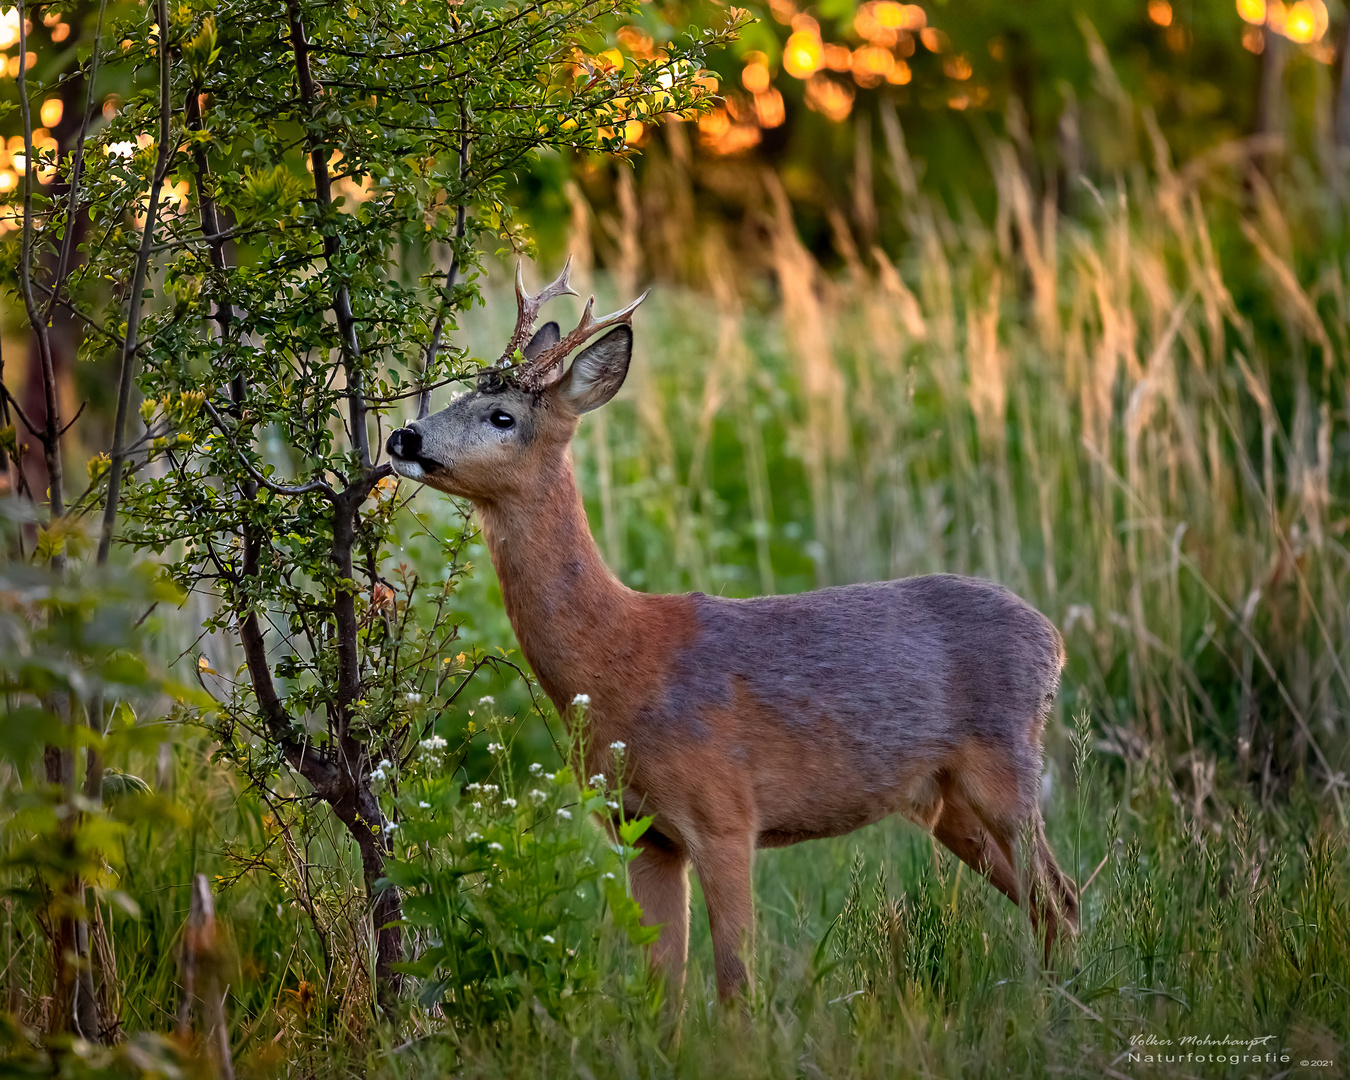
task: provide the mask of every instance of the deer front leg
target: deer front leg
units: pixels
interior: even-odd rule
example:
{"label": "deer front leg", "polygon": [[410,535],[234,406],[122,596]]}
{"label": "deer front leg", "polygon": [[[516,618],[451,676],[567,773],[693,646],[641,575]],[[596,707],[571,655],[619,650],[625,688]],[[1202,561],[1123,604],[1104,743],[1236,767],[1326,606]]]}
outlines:
{"label": "deer front leg", "polygon": [[685,852],[669,841],[659,842],[639,841],[640,852],[630,865],[629,872],[633,897],[642,908],[644,925],[661,927],[660,936],[649,948],[649,963],[664,975],[671,1000],[678,1001],[683,991],[687,955],[689,908],[688,860]]}
{"label": "deer front leg", "polygon": [[751,881],[753,842],[749,835],[703,837],[693,850],[693,859],[705,897],[714,952],[716,977],[719,996],[725,1003],[752,985],[748,962],[751,956],[753,937],[753,915]]}

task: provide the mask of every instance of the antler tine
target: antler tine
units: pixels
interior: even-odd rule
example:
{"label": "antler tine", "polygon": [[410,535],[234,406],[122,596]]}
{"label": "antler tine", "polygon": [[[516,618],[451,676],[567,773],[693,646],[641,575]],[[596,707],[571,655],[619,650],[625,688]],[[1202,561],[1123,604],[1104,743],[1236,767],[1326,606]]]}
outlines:
{"label": "antler tine", "polygon": [[518,309],[516,325],[500,362],[507,363],[518,349],[523,349],[532,336],[536,319],[543,304],[549,300],[565,295],[577,295],[570,285],[569,279],[571,260],[569,255],[559,276],[533,297],[525,291],[521,262],[516,263],[515,287]]}
{"label": "antler tine", "polygon": [[530,366],[526,374],[531,387],[536,389],[543,385],[544,378],[552,368],[561,363],[568,354],[601,331],[620,324],[631,325],[632,315],[650,293],[650,288],[622,309],[596,319],[592,315],[595,297],[589,297],[577,326],[556,344],[543,351]]}

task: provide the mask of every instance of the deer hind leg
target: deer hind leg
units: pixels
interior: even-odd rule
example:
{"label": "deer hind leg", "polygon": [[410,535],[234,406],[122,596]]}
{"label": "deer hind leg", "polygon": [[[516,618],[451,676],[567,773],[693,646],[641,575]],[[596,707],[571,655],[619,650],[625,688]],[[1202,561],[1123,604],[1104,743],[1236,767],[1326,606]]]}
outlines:
{"label": "deer hind leg", "polygon": [[719,996],[724,1002],[730,1000],[752,985],[749,965],[753,941],[753,914],[751,880],[753,837],[747,834],[702,837],[693,847],[693,860],[705,898],[714,952],[716,977]]}
{"label": "deer hind leg", "polygon": [[996,832],[990,828],[965,796],[959,789],[949,788],[944,794],[939,815],[933,827],[934,837],[976,871],[988,877],[991,883],[1016,904],[1020,904],[1019,881],[1010,852],[1000,843]]}
{"label": "deer hind leg", "polygon": [[[1044,942],[1045,957],[1048,964],[1053,945],[1066,932],[1070,936],[1077,932],[1078,906],[1073,886],[1060,870],[1045,838],[1043,823],[1036,798],[1038,771],[1032,760],[1017,762],[1014,755],[997,758],[990,752],[975,756],[947,797],[963,801],[976,816],[997,849],[999,873],[991,877],[995,885],[1019,906],[1025,897],[1033,926]],[[1024,858],[1017,859],[1020,846]]]}
{"label": "deer hind leg", "polygon": [[641,850],[630,865],[629,872],[633,896],[642,908],[644,925],[660,927],[660,936],[649,948],[648,958],[652,967],[664,975],[671,1000],[676,1001],[682,996],[687,956],[689,912],[688,858],[684,850],[662,838],[639,840]]}
{"label": "deer hind leg", "polygon": [[1079,926],[1079,903],[1075,885],[1060,869],[1045,836],[1043,821],[1037,811],[1034,821],[1034,855],[1036,887],[1041,894],[1032,905],[1033,918],[1040,909],[1045,925],[1045,947],[1048,961],[1051,949],[1057,939],[1062,935],[1072,940],[1077,934]]}

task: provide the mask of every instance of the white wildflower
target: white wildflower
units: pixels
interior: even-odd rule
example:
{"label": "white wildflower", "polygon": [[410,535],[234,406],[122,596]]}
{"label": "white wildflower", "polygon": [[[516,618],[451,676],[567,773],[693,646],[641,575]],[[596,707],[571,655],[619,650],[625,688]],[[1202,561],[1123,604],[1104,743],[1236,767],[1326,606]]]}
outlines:
{"label": "white wildflower", "polygon": [[481,834],[477,832],[472,832],[466,836],[466,842],[472,843],[481,840]]}
{"label": "white wildflower", "polygon": [[465,789],[468,792],[477,792],[482,790],[482,784],[478,782],[474,782],[467,785]]}
{"label": "white wildflower", "polygon": [[502,799],[503,805],[509,808],[515,808],[517,805],[517,799],[510,797]]}
{"label": "white wildflower", "polygon": [[500,790],[496,784],[482,784],[481,788],[483,792],[490,795],[495,794]]}
{"label": "white wildflower", "polygon": [[398,829],[398,825],[392,821],[385,824],[383,830],[386,836],[390,835]]}
{"label": "white wildflower", "polygon": [[418,807],[424,809],[430,808],[430,803],[426,801],[419,800]]}
{"label": "white wildflower", "polygon": [[486,748],[489,753],[496,754],[503,752],[505,748],[504,748],[503,744],[494,742],[488,744]]}
{"label": "white wildflower", "polygon": [[421,741],[420,746],[424,749],[430,751],[434,751],[442,749],[448,745],[446,739],[438,735],[434,735]]}
{"label": "white wildflower", "polygon": [[611,800],[607,800],[606,804],[610,809],[615,810],[619,810],[619,805],[617,801]]}
{"label": "white wildflower", "polygon": [[543,778],[547,781],[552,782],[555,778],[556,773],[544,773]]}
{"label": "white wildflower", "polygon": [[471,809],[475,812],[481,811],[483,803],[476,801],[471,804]]}
{"label": "white wildflower", "polygon": [[415,692],[409,692],[404,695],[405,702],[412,704],[420,704],[422,700],[422,694]]}
{"label": "white wildflower", "polygon": [[495,704],[495,697],[488,695],[484,695],[479,700],[479,705],[491,705]]}
{"label": "white wildflower", "polygon": [[370,772],[370,780],[375,781],[383,781],[386,779],[386,775],[382,767],[378,767]]}
{"label": "white wildflower", "polygon": [[557,815],[564,820],[571,820],[572,816],[570,810],[563,808],[559,808],[557,811]]}
{"label": "white wildflower", "polygon": [[504,849],[500,843],[496,842],[492,842],[488,844],[489,850],[496,852],[502,852]]}
{"label": "white wildflower", "polygon": [[573,704],[577,705],[586,706],[590,704],[590,698],[588,694],[578,693],[573,700]]}
{"label": "white wildflower", "polygon": [[626,750],[626,743],[622,741],[615,741],[611,743],[609,748],[617,753],[621,753]]}
{"label": "white wildflower", "polygon": [[534,789],[529,792],[529,796],[534,802],[543,802],[547,797],[544,791],[538,789]]}
{"label": "white wildflower", "polygon": [[381,759],[377,766],[378,769],[383,770],[388,769],[393,767],[391,762],[387,759]]}
{"label": "white wildflower", "polygon": [[555,944],[555,940],[552,935],[544,934],[541,939],[542,941],[551,945]]}
{"label": "white wildflower", "polygon": [[606,781],[605,773],[597,773],[590,778],[590,784],[594,787],[600,787],[604,785]]}
{"label": "white wildflower", "polygon": [[611,872],[606,872],[603,876],[604,879],[609,880],[615,880],[615,875]]}
{"label": "white wildflower", "polygon": [[539,775],[543,770],[542,764],[535,762],[530,765],[528,770],[531,775]]}

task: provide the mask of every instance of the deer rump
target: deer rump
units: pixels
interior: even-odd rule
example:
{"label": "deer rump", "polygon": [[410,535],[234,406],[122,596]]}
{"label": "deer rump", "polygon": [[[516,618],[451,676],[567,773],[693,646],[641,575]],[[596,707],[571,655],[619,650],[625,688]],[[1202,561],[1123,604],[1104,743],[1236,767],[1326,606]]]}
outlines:
{"label": "deer rump", "polygon": [[[638,727],[663,746],[661,756],[679,773],[675,787],[701,791],[720,813],[751,818],[759,847],[769,847],[846,833],[897,812],[930,829],[942,808],[942,793],[955,783],[987,814],[1012,830],[1035,817],[1042,765],[1041,735],[1065,659],[1060,634],[1048,619],[1009,591],[988,581],[951,575],[935,575],[877,583],[833,587],[798,595],[737,600],[692,594],[694,633],[673,655],[661,693],[638,713]],[[663,823],[662,781],[653,776],[658,829]],[[705,774],[691,784],[694,769]]]}

